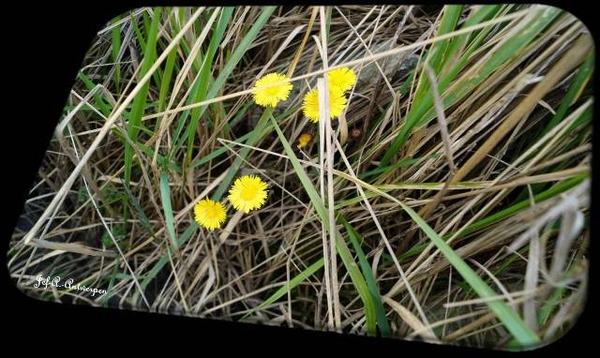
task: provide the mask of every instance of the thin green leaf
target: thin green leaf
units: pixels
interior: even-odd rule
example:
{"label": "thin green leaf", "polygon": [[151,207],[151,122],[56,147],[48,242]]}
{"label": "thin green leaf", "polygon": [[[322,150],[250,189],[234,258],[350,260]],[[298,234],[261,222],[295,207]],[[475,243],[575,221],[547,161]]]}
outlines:
{"label": "thin green leaf", "polygon": [[[469,266],[462,259],[414,210],[400,202],[403,209],[430,239],[438,249],[459,273],[465,279],[480,298],[489,298],[498,296],[485,281],[481,279],[477,273]],[[522,347],[529,347],[541,343],[540,339],[534,331],[530,329],[517,313],[505,302],[500,300],[488,300],[486,303]]]}
{"label": "thin green leaf", "polygon": [[161,199],[165,217],[165,221],[168,235],[171,240],[173,248],[175,251],[178,247],[178,241],[177,236],[175,230],[174,221],[174,217],[172,209],[171,200],[171,195],[168,176],[166,172],[162,172],[160,178],[160,185]]}

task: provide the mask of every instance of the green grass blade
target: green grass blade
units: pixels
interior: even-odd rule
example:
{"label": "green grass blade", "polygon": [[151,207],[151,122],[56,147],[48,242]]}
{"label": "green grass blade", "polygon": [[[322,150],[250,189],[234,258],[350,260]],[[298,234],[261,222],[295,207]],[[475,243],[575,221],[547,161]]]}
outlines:
{"label": "green grass blade", "polygon": [[[219,201],[229,186],[231,182],[237,173],[243,162],[249,154],[251,149],[249,147],[245,147],[240,150],[233,163],[229,168],[226,176],[213,194],[213,200]],[[247,145],[252,146],[256,144],[262,138],[268,119],[271,115],[272,109],[266,108],[254,129],[251,133],[246,143]]]}
{"label": "green grass blade", "polygon": [[[399,135],[392,144],[395,149],[391,152],[391,147],[384,155],[381,161],[380,168],[384,167],[388,165],[392,156],[398,153],[403,144],[404,139],[407,135],[417,123],[418,118],[420,118],[419,113],[425,111],[427,107],[433,104],[429,89],[429,81],[426,76],[421,75],[413,102],[418,104],[417,109],[411,108],[409,113],[400,133],[402,137]],[[440,36],[453,31],[455,29],[462,12],[462,6],[452,5],[444,6],[443,15],[436,36]],[[427,61],[435,73],[440,73],[443,68],[442,66],[448,59],[445,52],[449,45],[451,39],[434,43],[427,56]],[[424,68],[421,73],[423,74]]]}
{"label": "green grass blade", "polygon": [[575,100],[577,95],[581,92],[588,81],[594,68],[595,58],[593,50],[586,58],[580,67],[567,92],[561,101],[560,105],[556,111],[556,113],[548,124],[540,134],[539,139],[555,127],[565,116],[568,110]]}
{"label": "green grass blade", "polygon": [[[497,295],[484,280],[481,279],[474,270],[470,268],[442,238],[411,208],[394,197],[388,194],[383,192],[372,185],[343,173],[338,173],[341,177],[359,184],[369,190],[376,192],[401,206],[404,210],[430,239],[442,254],[467,282],[480,298],[485,298],[496,297]],[[528,346],[540,343],[540,339],[504,301],[496,300],[485,302],[516,340],[523,346]]]}
{"label": "green grass blade", "polygon": [[[205,98],[213,98],[217,95],[225,83],[227,79],[231,74],[264,25],[276,8],[273,6],[263,8],[261,13],[257,19],[238,45],[225,65],[221,70],[219,74],[210,87],[209,91],[206,94]],[[187,137],[185,136],[178,139],[173,147],[171,152],[174,153],[180,149]],[[195,109],[195,113],[198,117],[202,116],[207,108],[207,106],[202,106]],[[183,118],[187,112],[182,113]]]}
{"label": "green grass blade", "polygon": [[150,220],[142,208],[140,204],[138,199],[131,190],[127,184],[123,184],[123,188],[126,194],[126,196],[130,204],[133,208],[135,213],[139,219],[143,227],[147,230],[150,235],[154,235],[154,229],[151,224]]}
{"label": "green grass blade", "polygon": [[[155,279],[158,274],[170,260],[167,254],[165,254],[158,260],[150,270],[143,280],[140,281],[141,290],[145,290],[150,283]],[[199,227],[195,221],[180,235],[178,242],[178,247],[182,247]],[[139,297],[139,292],[135,292],[134,301],[136,301]]]}
{"label": "green grass blade", "polygon": [[385,314],[385,310],[382,302],[381,297],[377,283],[365,254],[360,244],[361,239],[360,236],[341,214],[338,214],[338,220],[343,224],[346,229],[355,252],[356,252],[363,275],[365,279],[374,302],[376,313],[378,327],[379,327],[382,337],[391,337],[391,330]]}
{"label": "green grass blade", "polygon": [[[120,67],[118,64],[119,59],[118,56],[121,49],[121,30],[119,26],[114,26],[111,32],[112,46],[111,45],[113,63],[115,63],[115,84],[118,92],[120,92],[121,65]],[[114,18],[113,23],[117,23],[120,19],[120,15]]]}
{"label": "green grass blade", "polygon": [[[468,265],[464,261],[414,210],[402,203],[399,203],[402,207],[429,238],[451,264],[468,283],[473,290],[477,293],[480,298],[489,298],[497,295],[487,283]],[[541,343],[540,339],[534,331],[530,329],[516,312],[507,304],[501,300],[490,300],[486,302],[489,308],[494,312],[496,316],[504,325],[518,343],[523,347],[529,347]]]}
{"label": "green grass blade", "polygon": [[323,222],[326,228],[330,228],[329,218],[322,199],[310,180],[304,169],[296,157],[294,151],[282,132],[275,120],[271,116],[273,128],[274,128],[293,167],[298,178],[302,184],[314,207],[317,213]]}
{"label": "green grass blade", "polygon": [[[458,237],[462,237],[499,222],[531,206],[531,200],[527,198],[511,206],[489,216],[479,220],[471,224],[459,232]],[[534,202],[538,203],[551,198],[574,187],[588,177],[588,174],[581,174],[570,179],[558,183],[547,190],[534,196]],[[408,259],[421,253],[428,245],[426,242],[425,244],[417,245],[413,247],[399,257],[400,261]],[[456,233],[444,235],[444,240],[448,240],[452,236],[456,235]]]}
{"label": "green grass blade", "polygon": [[[225,7],[221,13],[209,45],[208,50],[203,59],[198,82],[198,88],[193,97],[193,102],[198,102],[204,99],[212,80],[211,75],[213,68],[214,58],[217,52],[218,47],[222,40],[233,12],[234,7]],[[191,159],[194,139],[202,111],[200,106],[192,110],[191,115],[190,124],[187,128],[187,133],[186,133],[188,141],[186,154],[188,163]]]}
{"label": "green grass blade", "polygon": [[[558,8],[547,7],[534,19],[527,24],[527,29],[520,32],[504,42],[481,68],[476,75],[461,79],[454,84],[451,91],[443,95],[444,108],[448,108],[462,99],[511,58],[515,56],[525,47],[561,13]],[[379,166],[381,168],[388,165],[393,157],[397,155],[416,126],[424,125],[435,117],[432,95],[424,95],[418,102],[417,106],[411,108],[400,131],[381,159]],[[449,83],[453,80],[453,76],[446,76],[440,80],[439,87],[440,92],[444,92]],[[466,61],[466,55],[462,61]]]}
{"label": "green grass blade", "polygon": [[349,275],[354,286],[363,302],[366,322],[366,330],[369,335],[376,335],[376,311],[374,302],[365,279],[359,269],[347,245],[333,224],[329,222],[328,213],[323,203],[322,199],[314,187],[296,156],[293,150],[273,117],[271,117],[272,124],[296,173],[311,201],[319,217],[324,224],[325,229],[329,232],[331,230],[335,230],[336,246],[337,252],[341,259]]}
{"label": "green grass blade", "polygon": [[242,320],[255,312],[265,308],[274,303],[307,279],[311,276],[319,271],[323,267],[324,263],[324,258],[321,258],[309,266],[303,271],[290,280],[289,283],[286,283],[270,296],[259,305],[246,314],[242,319]]}
{"label": "green grass blade", "polygon": [[[138,76],[139,80],[146,74],[156,59],[156,45],[161,9],[157,8],[154,13],[148,35],[147,41],[144,45],[144,56]],[[141,124],[141,120],[146,104],[146,99],[150,83],[149,80],[140,90],[133,101],[128,126],[128,135],[133,143],[137,143],[137,138]],[[132,164],[134,151],[129,141],[125,141],[124,168],[124,178],[126,183],[130,185]]]}
{"label": "green grass blade", "polygon": [[[198,159],[190,163],[189,167],[190,169],[195,168],[210,162],[215,159],[228,152],[229,148],[225,147],[221,147],[213,151],[205,156]],[[250,138],[253,132],[249,132],[244,135],[231,142],[243,144],[248,138]]]}
{"label": "green grass blade", "polygon": [[[108,117],[112,111],[112,106],[110,105],[103,99],[100,90],[93,95],[94,101],[94,106],[106,117]],[[81,71],[78,74],[78,78],[82,81],[88,90],[91,90],[96,87],[93,81],[88,77]]]}
{"label": "green grass blade", "polygon": [[[158,102],[157,107],[159,112],[165,111],[167,104],[167,96],[169,95],[169,91],[172,77],[174,70],[175,65],[175,61],[177,57],[177,48],[174,48],[169,54],[166,60],[165,67],[159,93]],[[157,129],[159,126],[157,123]]]}
{"label": "green grass blade", "polygon": [[175,251],[178,247],[178,241],[177,236],[175,230],[174,221],[174,217],[172,209],[171,200],[171,195],[168,176],[166,172],[162,172],[160,178],[160,185],[161,199],[163,207],[167,232],[171,240],[173,248]]}
{"label": "green grass blade", "polygon": [[366,330],[368,335],[375,336],[377,319],[376,309],[373,297],[366,281],[354,259],[346,243],[336,229],[336,246],[337,252],[341,259],[350,277],[352,282],[362,301],[364,306],[365,320]]}
{"label": "green grass blade", "polygon": [[[451,43],[457,44],[459,39],[455,38],[434,43],[428,53],[427,60],[429,66],[433,69],[434,73],[439,74],[444,70],[444,66],[451,58],[453,54],[446,53]],[[442,17],[438,31],[435,36],[440,36],[446,34],[455,30],[463,9],[463,6],[459,5],[447,5],[444,8]],[[430,86],[428,77],[421,74],[419,85],[416,92],[414,102],[417,103],[422,103],[425,96],[430,96]],[[452,50],[457,51],[456,45],[452,46]]]}

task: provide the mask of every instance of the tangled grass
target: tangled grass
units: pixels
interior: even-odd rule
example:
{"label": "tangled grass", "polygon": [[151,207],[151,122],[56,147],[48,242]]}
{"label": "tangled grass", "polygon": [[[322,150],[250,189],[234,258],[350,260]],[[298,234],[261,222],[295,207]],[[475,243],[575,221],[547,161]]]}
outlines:
{"label": "tangled grass", "polygon": [[[587,248],[589,237],[592,95],[589,84],[594,65],[592,39],[581,21],[557,9],[538,5],[450,6],[241,7],[229,8],[144,8],[122,15],[100,30],[84,61],[13,236],[8,257],[9,270],[21,291],[43,300],[134,309],[274,325],[477,346],[515,349],[549,342],[565,332],[581,312],[587,287]],[[342,67],[352,68],[358,76],[340,116],[331,120],[326,105],[319,105],[317,123],[303,115],[303,98],[311,89],[324,88],[324,73]],[[258,176],[269,185],[265,205],[250,212],[236,211],[226,199],[231,184],[244,173]],[[273,72],[289,75],[294,88],[278,106],[264,108],[255,104],[251,91],[258,78]],[[205,198],[224,202],[229,215],[219,230],[206,230],[194,221],[194,205]],[[94,297],[86,291],[35,285],[38,276],[65,279],[107,291]]]}

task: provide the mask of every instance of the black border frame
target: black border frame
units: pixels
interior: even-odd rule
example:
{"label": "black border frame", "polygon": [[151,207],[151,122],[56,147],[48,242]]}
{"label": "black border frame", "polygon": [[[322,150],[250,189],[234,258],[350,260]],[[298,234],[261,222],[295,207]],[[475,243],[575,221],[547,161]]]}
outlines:
{"label": "black border frame", "polygon": [[[428,344],[390,339],[343,335],[298,329],[283,329],[265,326],[110,309],[104,309],[75,305],[63,305],[34,300],[21,293],[10,278],[5,265],[7,244],[46,149],[82,60],[98,29],[114,16],[135,7],[164,5],[195,6],[255,4],[239,1],[136,1],[118,4],[88,3],[88,8],[60,3],[29,5],[14,3],[16,9],[5,12],[6,16],[27,16],[16,20],[17,27],[4,20],[3,25],[5,37],[4,57],[5,65],[4,91],[9,97],[2,102],[10,111],[4,118],[2,131],[7,134],[0,143],[3,158],[4,206],[9,212],[3,216],[1,237],[6,238],[0,253],[3,284],[1,294],[4,307],[3,331],[9,333],[5,343],[24,338],[26,345],[12,346],[25,351],[53,351],[70,354],[91,352],[110,353],[117,351],[151,352],[163,347],[170,353],[181,349],[200,355],[217,349],[217,354],[240,352],[279,355],[283,353],[316,354],[358,353],[362,347],[372,353],[401,355],[405,357],[412,353],[460,355],[466,357],[522,355],[543,357],[553,354],[593,352],[596,347],[592,334],[599,321],[595,289],[597,275],[598,245],[593,241],[598,231],[597,222],[592,220],[589,283],[587,302],[580,319],[565,336],[545,346],[520,353]],[[592,3],[569,3],[565,1],[545,1],[544,4],[560,7],[581,19],[595,36],[596,13]],[[592,198],[598,191],[598,145],[593,145]],[[45,95],[36,99],[32,108],[28,93],[32,85]],[[593,200],[590,217],[598,217],[597,202]],[[330,1],[326,3],[366,3],[370,1]],[[439,4],[466,3],[462,1],[446,1]],[[598,123],[594,120],[594,133],[598,132]],[[388,0],[374,3],[393,3]]]}

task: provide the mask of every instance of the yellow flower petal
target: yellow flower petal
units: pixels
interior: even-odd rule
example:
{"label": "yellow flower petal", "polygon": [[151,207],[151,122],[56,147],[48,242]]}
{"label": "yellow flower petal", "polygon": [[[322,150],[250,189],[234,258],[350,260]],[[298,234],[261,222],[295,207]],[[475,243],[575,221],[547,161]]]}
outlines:
{"label": "yellow flower petal", "polygon": [[328,84],[329,88],[337,88],[343,91],[350,90],[355,84],[357,79],[356,75],[353,70],[347,67],[336,69],[328,73]]}
{"label": "yellow flower petal", "polygon": [[[333,88],[329,88],[329,114],[332,119],[342,114],[347,104],[347,100],[342,91],[335,87]],[[318,90],[315,88],[307,93],[303,102],[303,114],[315,123],[319,121],[319,111]]]}
{"label": "yellow flower petal", "polygon": [[[264,76],[257,81],[252,91],[255,103],[264,107],[270,106],[271,107],[275,107],[279,101],[287,100],[289,94],[293,87],[293,85],[289,82],[290,78],[285,75],[276,73],[271,73]],[[270,86],[265,88],[260,88],[264,86]],[[283,82],[284,83],[275,84],[279,82]]]}
{"label": "yellow flower petal", "polygon": [[263,206],[267,197],[267,185],[260,177],[253,175],[244,175],[237,179],[236,180],[230,189],[228,199],[236,210],[240,210],[247,214],[252,210],[257,209]]}
{"label": "yellow flower petal", "polygon": [[195,218],[196,222],[207,229],[212,230],[220,228],[222,224],[226,218],[226,210],[223,204],[219,202],[214,201],[210,199],[203,199],[196,204],[194,208]]}

